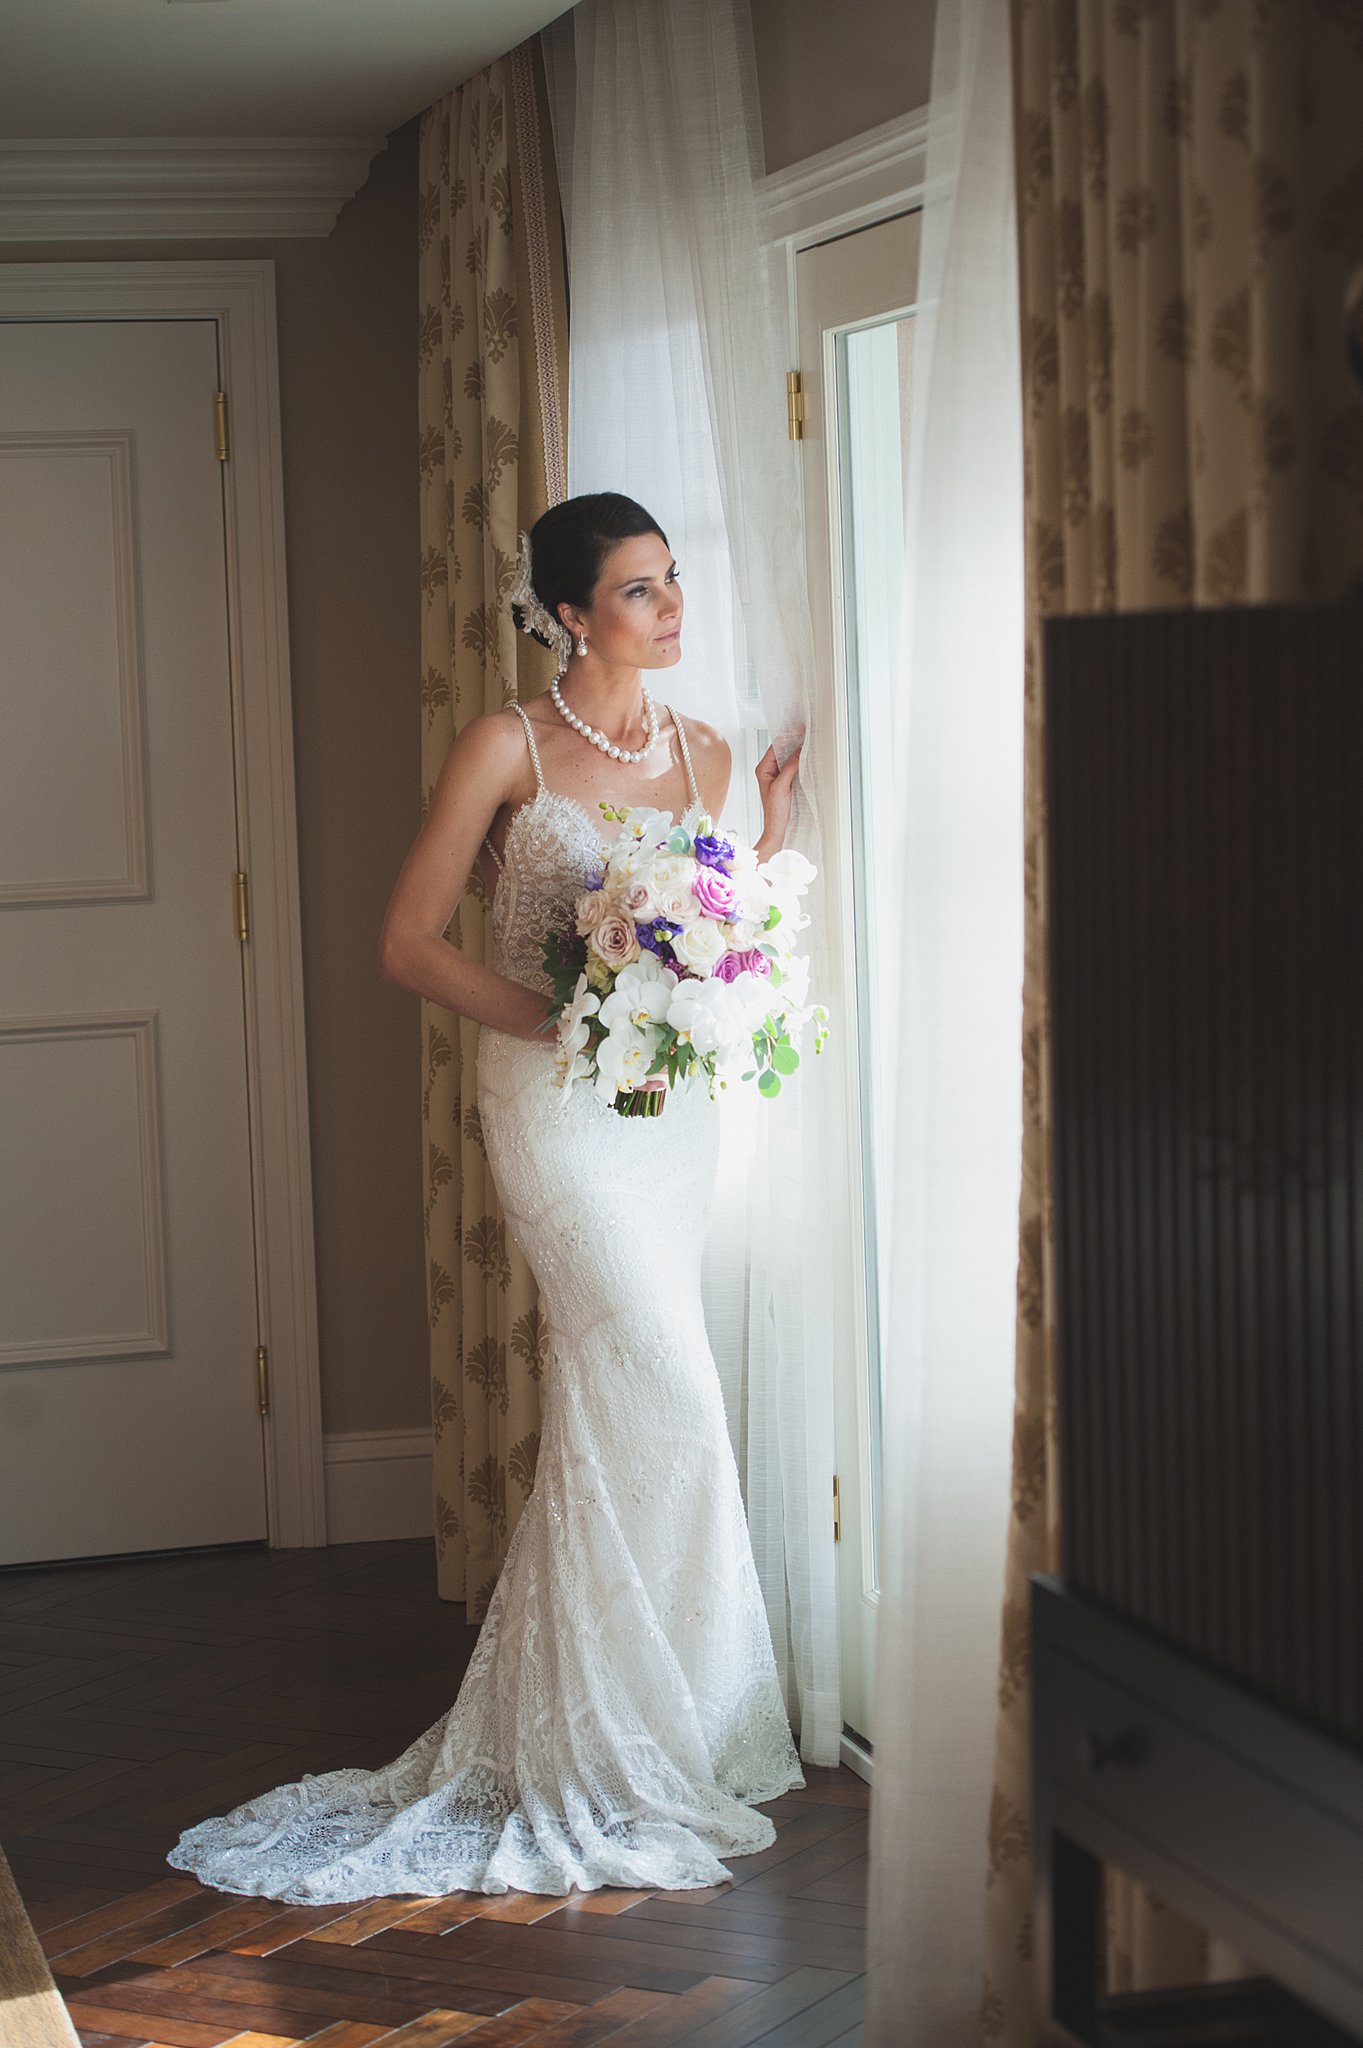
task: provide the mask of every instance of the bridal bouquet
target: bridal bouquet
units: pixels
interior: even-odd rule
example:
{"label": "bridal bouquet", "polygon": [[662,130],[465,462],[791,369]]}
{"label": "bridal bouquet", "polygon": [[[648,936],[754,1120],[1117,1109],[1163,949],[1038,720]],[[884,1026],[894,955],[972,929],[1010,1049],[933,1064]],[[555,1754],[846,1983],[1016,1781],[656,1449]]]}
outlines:
{"label": "bridal bouquet", "polygon": [[814,1020],[816,1053],[827,1037],[827,1008],[808,1001],[809,961],[796,951],[797,934],[810,923],[799,902],[817,871],[799,852],[784,849],[762,863],[753,848],[717,835],[713,821],[693,805],[676,824],[670,812],[638,807],[618,810],[602,803],[604,815],[621,823],[621,833],[602,849],[599,866],[586,874],[571,927],[549,934],[544,957],[557,1002],[544,1028],[558,1029],[557,1083],[565,1092],[585,1080],[623,1114],[658,1114],[668,1091],[641,1088],[642,1081],[665,1073],[669,1089],[697,1068],[707,1076],[711,1093],[738,1077],[774,1097],[799,1064],[798,1038],[804,1023]]}

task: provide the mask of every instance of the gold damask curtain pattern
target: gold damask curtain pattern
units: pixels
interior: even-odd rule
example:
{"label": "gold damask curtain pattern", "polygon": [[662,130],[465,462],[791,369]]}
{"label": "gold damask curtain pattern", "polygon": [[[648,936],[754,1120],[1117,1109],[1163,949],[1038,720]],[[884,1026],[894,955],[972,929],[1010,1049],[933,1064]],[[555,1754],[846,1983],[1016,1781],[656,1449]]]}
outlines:
{"label": "gold damask curtain pattern", "polygon": [[[1046,955],[1039,624],[1045,613],[1303,599],[1343,592],[1363,561],[1363,413],[1352,403],[1344,372],[1341,307],[1349,271],[1363,259],[1363,10],[1357,0],[1012,0],[1024,392],[1029,645],[1025,702],[1024,1142],[1020,1229],[1013,1499],[1002,1637],[997,1766],[991,1825],[984,2039],[1021,2045],[1033,2041],[1028,1819],[1029,1707],[1028,1574],[1058,1566]],[[1108,1982],[1117,1991],[1229,1973],[1236,1960],[1124,1879],[1108,1885]]]}
{"label": "gold damask curtain pattern", "polygon": [[[516,566],[519,531],[566,494],[567,319],[560,207],[539,42],[533,38],[445,97],[423,115],[420,137],[420,253],[419,428],[422,636],[422,814],[453,739],[469,719],[544,688],[553,673],[549,655],[512,626],[505,596]],[[442,1597],[467,1601],[469,1620],[481,1619],[533,1479],[539,1440],[539,1390],[545,1334],[535,1285],[523,1256],[507,1232],[484,1152],[476,1095],[477,1024],[423,1000],[421,1018],[422,1106],[438,1581]],[[476,866],[446,936],[480,962],[491,958],[489,904]]]}

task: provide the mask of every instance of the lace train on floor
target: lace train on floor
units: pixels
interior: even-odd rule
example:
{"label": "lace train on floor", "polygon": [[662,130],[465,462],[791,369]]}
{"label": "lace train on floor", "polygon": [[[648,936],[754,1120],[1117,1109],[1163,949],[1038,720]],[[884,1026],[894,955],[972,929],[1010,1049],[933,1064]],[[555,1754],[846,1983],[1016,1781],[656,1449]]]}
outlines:
{"label": "lace train on floor", "polygon": [[699,1082],[676,1093],[660,1118],[626,1119],[585,1089],[565,1100],[553,1086],[551,1048],[484,1029],[479,1058],[480,1104],[490,1159],[510,1226],[526,1250],[541,1286],[550,1333],[541,1442],[534,1490],[519,1523],[455,1706],[386,1768],[307,1775],[185,1832],[168,1861],[220,1889],[299,1903],[342,1902],[387,1894],[702,1887],[729,1876],[721,1859],[768,1847],[775,1829],[753,1806],[803,1782],[782,1701],[717,1380],[700,1307],[700,1255],[717,1154],[719,1109]]}

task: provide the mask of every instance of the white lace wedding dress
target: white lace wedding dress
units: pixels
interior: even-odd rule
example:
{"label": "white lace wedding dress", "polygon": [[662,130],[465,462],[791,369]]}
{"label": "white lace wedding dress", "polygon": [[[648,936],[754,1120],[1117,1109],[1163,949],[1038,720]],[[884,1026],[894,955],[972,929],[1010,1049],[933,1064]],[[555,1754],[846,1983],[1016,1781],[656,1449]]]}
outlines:
{"label": "white lace wedding dress", "polygon": [[[700,1297],[700,1255],[717,1158],[719,1108],[700,1079],[675,1092],[660,1117],[624,1118],[590,1089],[556,1090],[552,1044],[482,1029],[478,1065],[479,1100],[488,1154],[505,1212],[539,1282],[549,1330],[538,1473],[453,1708],[387,1767],[310,1774],[185,1831],[168,1862],[223,1890],[300,1903],[344,1902],[389,1894],[704,1887],[728,1876],[722,1857],[757,1852],[774,1840],[773,1824],[753,1806],[803,1782],[783,1704]],[[541,954],[545,931],[562,921],[603,838],[583,806],[545,786],[530,721],[522,713],[539,787],[512,818],[493,905],[495,965],[513,979],[548,990]],[[699,800],[684,732],[676,720],[694,801]]]}

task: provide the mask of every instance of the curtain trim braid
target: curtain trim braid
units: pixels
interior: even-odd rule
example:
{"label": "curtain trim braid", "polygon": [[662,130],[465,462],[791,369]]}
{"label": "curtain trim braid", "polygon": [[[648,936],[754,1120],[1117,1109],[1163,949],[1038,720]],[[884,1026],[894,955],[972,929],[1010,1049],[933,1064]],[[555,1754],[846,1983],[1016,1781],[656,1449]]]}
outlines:
{"label": "curtain trim braid", "polygon": [[550,238],[541,122],[545,99],[536,86],[534,44],[528,40],[510,53],[515,141],[521,175],[519,189],[528,275],[534,362],[538,380],[547,503],[560,503],[568,493],[566,429],[561,400],[562,378],[557,352],[558,326],[555,316],[553,280],[550,269]]}

